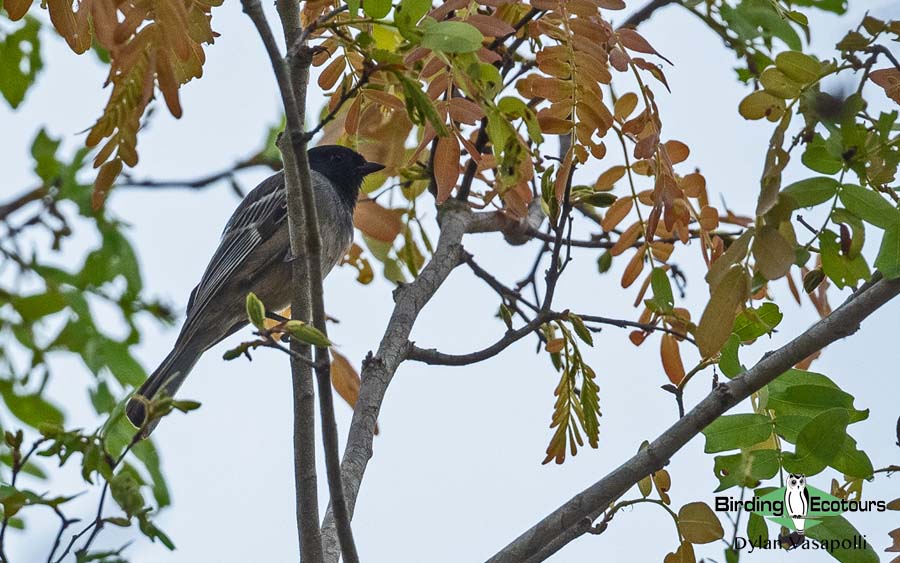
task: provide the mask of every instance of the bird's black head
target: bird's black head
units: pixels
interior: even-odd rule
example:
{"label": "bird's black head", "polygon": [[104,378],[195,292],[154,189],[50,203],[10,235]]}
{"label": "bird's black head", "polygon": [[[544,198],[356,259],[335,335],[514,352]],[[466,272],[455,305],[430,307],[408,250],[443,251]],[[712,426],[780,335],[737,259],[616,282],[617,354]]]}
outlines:
{"label": "bird's black head", "polygon": [[362,155],[346,147],[335,145],[325,145],[312,148],[308,152],[309,163],[311,169],[323,175],[331,181],[344,201],[352,207],[355,205],[363,178],[368,175],[383,169],[384,165],[367,161]]}

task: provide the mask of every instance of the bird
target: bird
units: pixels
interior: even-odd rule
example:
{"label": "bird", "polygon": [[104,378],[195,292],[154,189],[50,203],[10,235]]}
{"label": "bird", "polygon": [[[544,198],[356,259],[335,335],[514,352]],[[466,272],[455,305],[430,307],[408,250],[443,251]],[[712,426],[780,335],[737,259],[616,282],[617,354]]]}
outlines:
{"label": "bird", "polygon": [[[160,420],[147,421],[147,402],[162,396],[173,397],[203,353],[219,342],[247,325],[246,296],[253,291],[270,310],[282,310],[290,304],[292,271],[287,215],[287,199],[283,172],[278,172],[264,180],[245,196],[227,222],[218,245],[200,281],[190,294],[185,319],[171,352],[128,400],[125,410],[127,418],[147,438]],[[321,269],[323,279],[342,258],[351,245],[353,237],[353,214],[363,179],[368,175],[384,169],[384,165],[369,161],[354,150],[337,145],[311,147],[307,152],[315,198],[321,244]]]}

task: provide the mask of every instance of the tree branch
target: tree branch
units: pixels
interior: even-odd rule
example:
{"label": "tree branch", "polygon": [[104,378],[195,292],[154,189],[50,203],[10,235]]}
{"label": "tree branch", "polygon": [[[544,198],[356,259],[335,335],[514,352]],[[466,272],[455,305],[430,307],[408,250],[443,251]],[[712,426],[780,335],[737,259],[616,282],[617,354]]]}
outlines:
{"label": "tree branch", "polygon": [[659,9],[673,3],[680,3],[679,0],[653,0],[629,16],[619,27],[624,28],[635,28],[646,21],[651,18],[654,13]]}
{"label": "tree branch", "polygon": [[[397,288],[394,293],[395,306],[377,351],[373,356],[371,352],[363,363],[359,396],[355,407],[341,466],[344,488],[349,512],[351,517],[368,462],[372,455],[372,445],[376,422],[386,391],[399,365],[405,358],[409,336],[413,326],[421,311],[450,274],[462,260],[461,241],[474,215],[464,203],[451,198],[442,207],[439,214],[441,229],[436,249],[431,259],[414,281]],[[336,563],[340,557],[339,547],[334,538],[334,520],[330,510],[323,524],[323,538],[327,563]]]}
{"label": "tree branch", "polygon": [[[307,321],[310,310],[310,261],[303,246],[311,238],[306,231],[308,209],[302,191],[311,191],[309,168],[303,138],[303,116],[297,102],[292,84],[292,74],[280,52],[259,0],[242,0],[243,9],[252,20],[262,40],[273,68],[285,111],[287,130],[279,145],[284,159],[291,252],[293,256],[304,258],[292,260],[292,318]],[[293,436],[296,497],[296,514],[301,560],[308,563],[322,562],[322,546],[319,526],[317,486],[315,459],[315,400],[310,367],[292,357],[291,361],[294,403],[294,421]],[[277,3],[286,35],[294,34],[300,25],[290,26],[291,12],[299,9],[297,5],[283,0]],[[292,340],[291,349],[306,357],[310,356],[309,347]],[[305,95],[300,99],[305,103]]]}
{"label": "tree branch", "polygon": [[543,561],[573,540],[588,531],[592,522],[613,502],[641,479],[664,466],[672,456],[714,420],[811,354],[838,340],[854,333],[864,319],[900,293],[900,279],[884,280],[877,273],[872,282],[866,284],[837,309],[786,345],[766,355],[753,367],[729,382],[718,386],[692,410],[653,441],[650,446],[568,501],[509,544],[490,559],[490,563],[513,562],[536,562]]}

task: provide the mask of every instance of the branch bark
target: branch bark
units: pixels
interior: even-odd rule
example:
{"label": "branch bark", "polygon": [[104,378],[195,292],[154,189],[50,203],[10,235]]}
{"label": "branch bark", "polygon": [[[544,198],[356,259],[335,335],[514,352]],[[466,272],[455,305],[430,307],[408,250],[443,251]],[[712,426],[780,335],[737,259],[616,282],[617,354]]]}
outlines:
{"label": "branch bark", "polygon": [[[308,35],[301,26],[298,3],[287,0],[279,0],[276,5],[281,20],[288,52],[288,66],[295,108],[285,106],[289,137],[297,169],[300,173],[299,190],[292,190],[287,182],[289,208],[292,199],[302,200],[306,224],[314,226],[298,241],[305,242],[305,248],[294,250],[294,244],[298,239],[292,235],[292,254],[296,257],[303,255],[306,261],[310,296],[309,305],[302,312],[308,317],[311,310],[313,326],[327,336],[321,261],[321,242],[318,219],[307,154],[307,144],[312,135],[303,131],[309,74],[313,54],[306,41]],[[346,563],[357,563],[359,559],[355,545],[345,500],[340,469],[339,448],[331,385],[330,356],[327,347],[318,346],[315,350],[315,371],[318,391],[326,472],[331,506],[335,517],[337,534]],[[308,525],[316,527],[316,535],[320,536],[318,508],[314,513],[307,513]],[[299,275],[296,269],[293,276]]]}
{"label": "branch bark", "polygon": [[[370,354],[363,363],[360,393],[355,407],[341,466],[348,511],[352,515],[363,477],[372,454],[372,445],[376,422],[386,391],[399,365],[405,359],[408,339],[413,326],[421,311],[450,274],[463,261],[461,241],[474,215],[463,202],[452,199],[446,202],[440,212],[441,232],[433,257],[413,282],[399,287],[394,292],[395,307],[376,353]],[[323,536],[325,559],[328,563],[337,563],[341,555],[339,546],[335,540],[333,515],[329,510],[323,524]]]}
{"label": "branch bark", "polygon": [[592,522],[613,502],[641,479],[666,465],[669,459],[711,422],[811,354],[838,340],[854,333],[864,319],[900,293],[900,280],[873,279],[828,316],[820,320],[802,334],[784,346],[765,355],[758,363],[738,377],[717,387],[693,409],[653,441],[650,446],[568,501],[517,538],[490,559],[490,563],[524,562],[533,563],[545,560],[567,544],[589,530]]}

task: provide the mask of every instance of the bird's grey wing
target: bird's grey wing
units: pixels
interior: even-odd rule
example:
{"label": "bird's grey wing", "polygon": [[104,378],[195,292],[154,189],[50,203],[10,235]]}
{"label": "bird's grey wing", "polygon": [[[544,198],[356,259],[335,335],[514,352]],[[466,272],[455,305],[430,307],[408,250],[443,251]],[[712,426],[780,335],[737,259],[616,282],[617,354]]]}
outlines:
{"label": "bird's grey wing", "polygon": [[283,174],[279,173],[268,178],[248,194],[235,211],[227,223],[220,243],[199,283],[192,293],[187,308],[188,323],[206,308],[221,288],[226,284],[244,260],[264,241],[273,235],[286,218],[286,196],[283,187]]}

